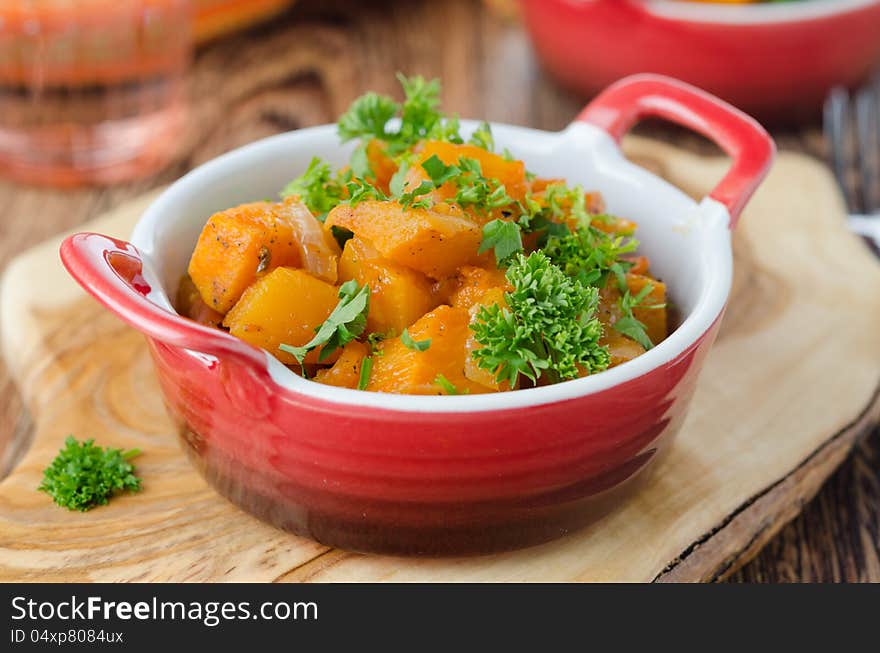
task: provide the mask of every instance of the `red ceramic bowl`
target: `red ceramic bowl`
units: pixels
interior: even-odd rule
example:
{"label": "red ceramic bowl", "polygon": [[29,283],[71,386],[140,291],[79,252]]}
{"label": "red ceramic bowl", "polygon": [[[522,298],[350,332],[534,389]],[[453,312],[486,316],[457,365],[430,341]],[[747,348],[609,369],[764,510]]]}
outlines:
{"label": "red ceramic bowl", "polygon": [[[129,244],[95,234],[79,234],[64,241],[60,256],[73,277],[112,312],[146,335],[167,405],[179,428],[183,447],[210,483],[233,502],[277,526],[346,549],[407,554],[465,554],[515,548],[549,540],[584,524],[632,488],[631,481],[664,451],[681,424],[703,360],[715,336],[733,277],[729,230],[770,164],[774,146],[762,128],[744,114],[693,88],[671,80],[647,76],[623,81],[602,94],[564,131],[553,133],[501,125],[492,126],[499,148],[508,147],[537,172],[602,190],[611,210],[638,220],[645,252],[668,285],[684,319],[668,339],[639,358],[601,374],[551,386],[490,395],[421,397],[361,392],[317,384],[295,375],[269,354],[217,330],[203,327],[175,313],[170,302],[202,226],[210,213],[256,197],[271,197],[316,154],[340,165],[351,148],[339,146],[333,125],[271,137],[223,156],[195,170],[168,189],[143,216]],[[623,158],[616,143],[636,120],[648,115],[664,117],[712,137],[733,156],[732,169],[711,195],[699,203]]]}
{"label": "red ceramic bowl", "polygon": [[525,21],[536,50],[547,69],[567,85],[589,95],[625,75],[646,72],[667,74],[699,86],[761,117],[784,118],[792,112],[805,113],[817,111],[830,88],[836,85],[854,86],[867,75],[880,58],[880,0],[809,0],[787,3],[737,5],[658,0],[521,0]]}

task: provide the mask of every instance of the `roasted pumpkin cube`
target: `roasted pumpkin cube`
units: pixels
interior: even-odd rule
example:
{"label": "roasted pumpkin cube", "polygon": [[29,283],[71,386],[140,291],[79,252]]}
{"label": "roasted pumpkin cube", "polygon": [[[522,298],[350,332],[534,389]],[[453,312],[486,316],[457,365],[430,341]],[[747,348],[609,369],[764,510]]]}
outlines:
{"label": "roasted pumpkin cube", "polygon": [[464,266],[457,272],[455,289],[450,298],[450,304],[454,307],[468,309],[481,300],[488,290],[495,288],[509,289],[510,287],[505,275],[505,271],[495,268],[486,268],[471,266]]}
{"label": "roasted pumpkin cube", "polygon": [[[466,378],[487,388],[494,391],[506,391],[511,389],[510,383],[506,380],[498,383],[496,379],[496,375],[493,371],[481,367],[471,353],[483,346],[475,338],[474,332],[470,330],[466,344],[466,353],[464,373]],[[496,286],[484,289],[468,308],[470,322],[474,321],[481,307],[496,304],[500,306],[506,306],[505,287]]]}
{"label": "roasted pumpkin cube", "polygon": [[[522,160],[508,160],[501,156],[474,145],[468,144],[456,144],[445,141],[428,140],[423,144],[419,159],[420,163],[436,155],[446,165],[454,165],[463,157],[477,160],[480,164],[482,175],[487,178],[496,179],[503,184],[508,195],[515,200],[522,201],[525,197],[527,186],[525,166]],[[454,195],[454,189],[444,189],[444,196]],[[414,166],[427,180],[427,175],[420,166]]]}
{"label": "roasted pumpkin cube", "polygon": [[666,287],[664,283],[648,276],[629,273],[627,277],[627,284],[632,295],[637,295],[646,285],[651,284],[652,289],[637,308],[633,309],[633,316],[645,325],[646,333],[653,344],[658,344],[668,336],[667,313],[665,306],[661,308],[649,308],[653,306],[660,306],[666,304]]}
{"label": "roasted pumpkin cube", "polygon": [[280,266],[299,266],[301,262],[300,254],[294,242],[294,233],[290,222],[278,215],[272,204],[265,201],[243,205],[214,214],[208,221],[202,231],[189,264],[189,275],[207,305],[219,313],[227,313],[261,272]]}
{"label": "roasted pumpkin cube", "polygon": [[[621,316],[620,301],[621,295],[615,278],[611,276],[600,293],[600,302],[597,315],[604,328],[604,334],[599,343],[608,347],[612,366],[625,362],[642,354],[646,351],[640,344],[612,328],[614,324]],[[633,309],[633,316],[645,325],[645,333],[655,346],[667,337],[667,312],[665,308],[646,308],[655,305],[665,304],[666,298],[665,284],[648,276],[630,273],[626,275],[627,285],[631,295],[636,295],[650,282],[654,288],[639,304],[645,308],[637,307]]]}
{"label": "roasted pumpkin cube", "polygon": [[398,167],[392,158],[387,155],[385,142],[374,139],[368,142],[366,149],[366,154],[369,165],[372,172],[375,177],[375,185],[388,195],[390,191],[389,187],[391,178],[397,171]]}
{"label": "roasted pumpkin cube", "polygon": [[646,352],[644,347],[634,340],[614,330],[610,327],[606,327],[603,335],[599,342],[600,345],[607,347],[610,358],[610,362],[609,367],[613,367],[633,359]]}
{"label": "roasted pumpkin cube", "polygon": [[[223,324],[229,328],[231,334],[249,343],[267,350],[284,363],[291,364],[297,362],[292,355],[279,349],[279,345],[303,346],[313,338],[318,327],[326,320],[339,301],[337,288],[299,269],[279,267],[259,279],[245,291],[240,299],[225,317]],[[306,363],[317,363],[318,349],[306,356]]]}
{"label": "roasted pumpkin cube", "polygon": [[366,240],[358,236],[354,236],[345,243],[339,262],[338,272],[339,274],[339,281],[343,283],[352,279],[357,279],[357,277],[362,265],[366,262],[381,260],[381,256],[374,246]]}
{"label": "roasted pumpkin cube", "polygon": [[477,252],[482,238],[481,228],[473,221],[467,218],[459,208],[446,204],[438,204],[431,210],[419,208],[405,209],[395,202],[365,201],[353,207],[349,204],[341,204],[330,211],[325,222],[325,228],[341,227],[370,242],[384,259],[420,272],[433,279],[439,279],[451,275],[459,266],[478,260]]}
{"label": "roasted pumpkin cube", "polygon": [[430,346],[424,352],[408,348],[398,336],[381,342],[379,353],[373,357],[373,368],[367,390],[392,393],[421,394],[445,394],[443,388],[436,383],[438,375],[442,375],[462,393],[489,392],[488,388],[467,379],[464,374],[469,317],[467,311],[447,306],[441,306],[421,318],[408,328],[408,334],[416,341],[431,340]]}
{"label": "roasted pumpkin cube", "polygon": [[201,324],[213,327],[217,327],[222,323],[223,315],[212,309],[206,304],[189,276],[185,275],[181,281],[178,291],[175,306],[179,313]]}
{"label": "roasted pumpkin cube", "polygon": [[332,367],[319,370],[314,377],[317,382],[344,388],[357,389],[359,382],[362,362],[369,352],[369,346],[357,341],[351,341],[344,347],[338,359]]}
{"label": "roasted pumpkin cube", "polygon": [[432,284],[424,274],[374,256],[375,249],[355,236],[346,243],[340,263],[341,281],[355,279],[360,286],[369,285],[371,290],[370,307],[367,319],[367,331],[400,334],[404,329],[437,305],[432,294]]}

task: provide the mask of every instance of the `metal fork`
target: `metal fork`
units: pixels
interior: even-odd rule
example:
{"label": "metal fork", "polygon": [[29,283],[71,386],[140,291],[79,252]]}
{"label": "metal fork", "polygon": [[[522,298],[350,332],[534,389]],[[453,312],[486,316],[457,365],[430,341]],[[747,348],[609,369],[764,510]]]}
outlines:
{"label": "metal fork", "polygon": [[880,74],[876,74],[870,82],[851,95],[845,88],[835,88],[828,97],[824,109],[824,132],[829,145],[829,154],[832,167],[845,196],[849,214],[849,225],[852,230],[873,242],[875,252],[880,253]]}

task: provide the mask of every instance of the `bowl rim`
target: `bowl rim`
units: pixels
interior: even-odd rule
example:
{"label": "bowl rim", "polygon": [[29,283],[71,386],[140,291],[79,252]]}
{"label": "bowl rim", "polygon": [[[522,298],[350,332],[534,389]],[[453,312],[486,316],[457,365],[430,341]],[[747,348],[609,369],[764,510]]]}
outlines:
{"label": "bowl rim", "polygon": [[[634,359],[598,374],[545,386],[498,393],[466,395],[409,395],[367,392],[321,384],[298,376],[267,351],[261,349],[265,359],[265,369],[275,386],[272,390],[335,405],[361,409],[381,409],[398,412],[421,413],[464,413],[519,409],[576,399],[606,391],[644,376],[676,361],[696,346],[721,316],[728,298],[732,281],[732,257],[729,212],[723,204],[707,196],[698,204],[675,189],[692,204],[695,213],[687,219],[688,226],[699,230],[706,247],[703,253],[706,278],[693,308],[673,333],[655,347]],[[175,310],[155,268],[149,244],[158,223],[173,215],[179,197],[188,196],[191,188],[208,185],[211,178],[238,167],[240,160],[262,149],[316,135],[323,131],[336,129],[334,123],[274,135],[237,148],[204,163],[177,180],[155,199],[140,218],[130,240],[144,257],[144,276],[153,289],[147,297],[167,310]],[[674,188],[664,180],[629,162],[623,157],[616,142],[604,129],[577,120],[559,132],[548,131],[492,122],[492,129],[528,132],[551,137],[577,137],[580,130],[608,160],[620,166],[628,166],[657,187]],[[202,360],[218,358],[209,353],[182,350]],[[481,121],[461,120],[463,131],[474,129]]]}
{"label": "bowl rim", "polygon": [[743,25],[755,25],[789,23],[826,19],[874,7],[880,7],[880,0],[805,0],[801,2],[781,3],[759,3],[739,4],[690,2],[685,0],[648,0],[644,8],[652,14],[660,17],[691,22]]}

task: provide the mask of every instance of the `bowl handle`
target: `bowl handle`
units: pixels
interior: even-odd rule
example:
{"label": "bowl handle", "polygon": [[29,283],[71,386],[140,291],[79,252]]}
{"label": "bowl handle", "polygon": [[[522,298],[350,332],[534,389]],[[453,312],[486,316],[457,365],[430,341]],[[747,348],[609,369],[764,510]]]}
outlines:
{"label": "bowl handle", "polygon": [[668,77],[650,74],[641,74],[625,78],[610,86],[592,101],[575,120],[595,125],[608,133],[619,143],[630,128],[644,117],[659,117],[691,129],[707,137],[723,149],[732,159],[731,168],[709,196],[724,205],[730,217],[729,228],[734,228],[743,209],[769,170],[775,154],[775,144],[764,128],[749,116],[723,101],[693,86]]}
{"label": "bowl handle", "polygon": [[262,369],[266,367],[265,354],[222,331],[205,326],[160,307],[145,296],[152,290],[143,275],[143,260],[137,249],[128,242],[93,233],[81,233],[66,238],[60,248],[61,260],[72,277],[90,294],[125,322],[152,338],[172,346],[235,359],[242,363]]}

